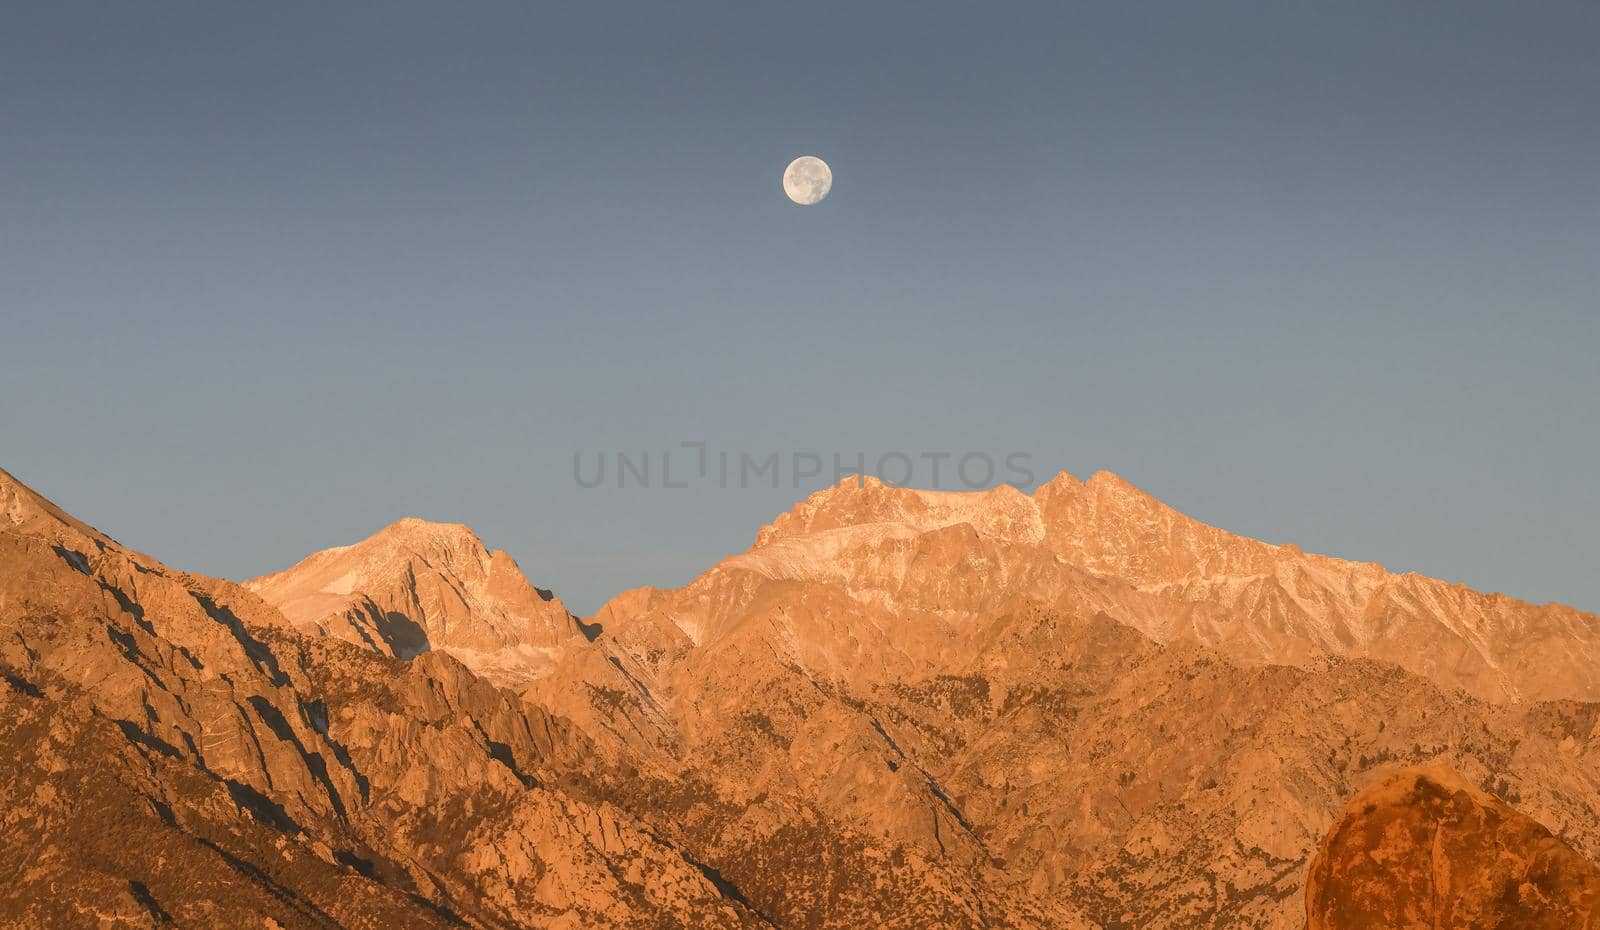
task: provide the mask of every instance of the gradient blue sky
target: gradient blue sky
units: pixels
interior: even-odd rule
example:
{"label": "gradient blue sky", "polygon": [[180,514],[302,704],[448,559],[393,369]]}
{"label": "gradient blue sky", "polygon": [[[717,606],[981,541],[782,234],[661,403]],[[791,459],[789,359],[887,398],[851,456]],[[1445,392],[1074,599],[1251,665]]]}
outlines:
{"label": "gradient blue sky", "polygon": [[[1600,425],[1600,5],[1585,3],[756,4],[51,3],[11,8],[0,41],[0,465],[114,536],[180,567],[238,578],[284,567],[313,549],[350,542],[405,514],[468,523],[584,613],[626,586],[679,583],[750,541],[757,527],[812,488],[578,489],[571,473],[576,450],[658,449],[696,438],[728,450],[1028,452],[1038,473],[1115,471],[1190,514],[1240,532],[1523,596],[1600,609]],[[837,177],[827,202],[798,209],[781,196],[781,169],[802,152],[828,159]]]}

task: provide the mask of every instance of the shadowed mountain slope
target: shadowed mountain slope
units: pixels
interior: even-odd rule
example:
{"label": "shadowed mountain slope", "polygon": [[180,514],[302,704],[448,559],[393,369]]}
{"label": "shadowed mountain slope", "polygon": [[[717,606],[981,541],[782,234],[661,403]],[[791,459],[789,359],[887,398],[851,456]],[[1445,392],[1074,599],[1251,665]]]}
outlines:
{"label": "shadowed mountain slope", "polygon": [[0,472],[0,720],[0,752],[17,762],[0,779],[7,816],[0,826],[0,848],[10,880],[0,887],[0,927],[565,927],[758,926],[760,921],[693,864],[692,857],[601,799],[583,778],[584,742],[567,725],[497,690],[442,653],[403,663],[329,639],[300,637],[276,611],[231,583],[175,571],[67,517],[9,476]]}

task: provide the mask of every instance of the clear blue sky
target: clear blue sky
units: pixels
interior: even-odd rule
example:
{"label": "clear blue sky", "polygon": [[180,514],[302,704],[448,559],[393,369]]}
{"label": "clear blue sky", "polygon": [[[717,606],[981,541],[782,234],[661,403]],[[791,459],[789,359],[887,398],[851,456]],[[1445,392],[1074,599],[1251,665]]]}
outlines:
{"label": "clear blue sky", "polygon": [[[0,39],[0,465],[116,537],[180,567],[238,578],[284,567],[312,549],[350,542],[405,514],[466,523],[585,613],[623,587],[686,582],[823,479],[794,488],[581,489],[572,478],[575,451],[660,450],[694,439],[728,451],[1026,451],[1037,473],[1115,471],[1197,517],[1248,534],[1539,599],[1600,609],[1600,424],[1600,5],[1585,3],[762,4],[50,3],[11,9]],[[807,152],[834,166],[833,194],[802,209],[781,197],[782,167]]]}

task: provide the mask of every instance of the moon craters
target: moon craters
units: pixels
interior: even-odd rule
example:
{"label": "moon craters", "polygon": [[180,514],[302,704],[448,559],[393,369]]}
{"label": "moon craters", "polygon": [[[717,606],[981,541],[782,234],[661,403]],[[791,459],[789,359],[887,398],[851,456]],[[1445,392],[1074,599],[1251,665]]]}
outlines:
{"label": "moon craters", "polygon": [[832,176],[829,166],[821,159],[814,156],[806,155],[794,159],[785,170],[783,180],[784,191],[794,203],[801,205],[813,205],[823,200],[831,190]]}

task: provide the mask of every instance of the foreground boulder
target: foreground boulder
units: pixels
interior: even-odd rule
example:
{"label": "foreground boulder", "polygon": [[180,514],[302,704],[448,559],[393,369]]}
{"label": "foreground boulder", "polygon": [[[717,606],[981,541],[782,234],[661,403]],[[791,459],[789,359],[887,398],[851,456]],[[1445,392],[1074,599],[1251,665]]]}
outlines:
{"label": "foreground boulder", "polygon": [[1452,770],[1434,765],[1401,770],[1380,779],[1357,795],[1344,809],[1311,865],[1307,893],[1308,930],[1483,930],[1500,927],[1521,930],[1589,930],[1600,927],[1600,868],[1566,846],[1539,823],[1467,783]]}

